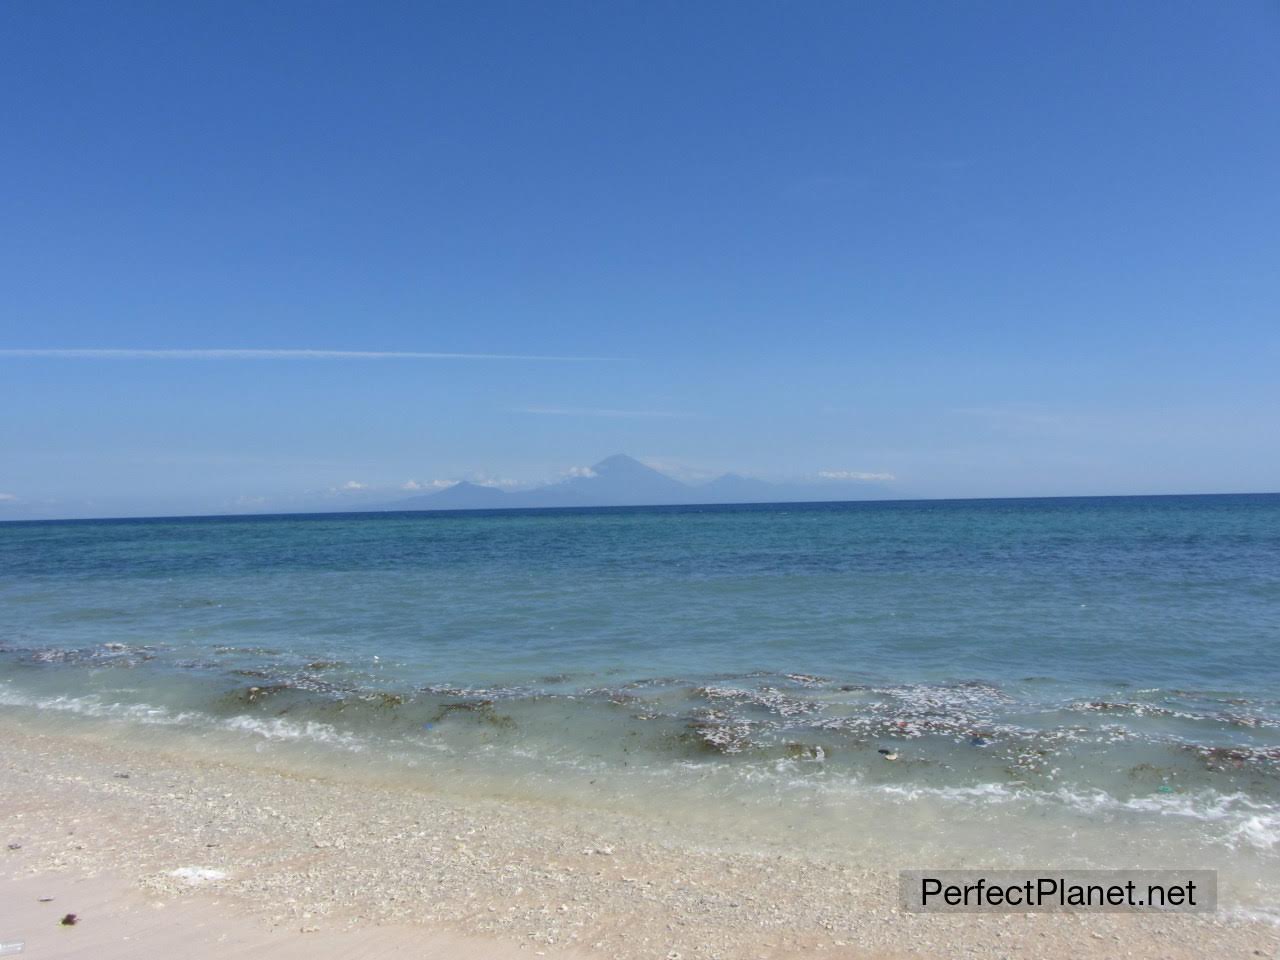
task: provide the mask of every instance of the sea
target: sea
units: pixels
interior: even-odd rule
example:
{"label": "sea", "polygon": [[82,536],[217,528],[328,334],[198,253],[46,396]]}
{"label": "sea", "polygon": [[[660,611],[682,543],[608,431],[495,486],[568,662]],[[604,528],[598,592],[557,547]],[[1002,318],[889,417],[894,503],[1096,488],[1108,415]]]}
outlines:
{"label": "sea", "polygon": [[792,850],[894,868],[981,866],[1012,868],[1143,867],[1217,869],[1223,909],[1276,920],[1280,893],[1280,494],[893,502],[18,522],[0,524],[0,721],[345,776],[468,797],[503,797],[664,821],[744,849]]}

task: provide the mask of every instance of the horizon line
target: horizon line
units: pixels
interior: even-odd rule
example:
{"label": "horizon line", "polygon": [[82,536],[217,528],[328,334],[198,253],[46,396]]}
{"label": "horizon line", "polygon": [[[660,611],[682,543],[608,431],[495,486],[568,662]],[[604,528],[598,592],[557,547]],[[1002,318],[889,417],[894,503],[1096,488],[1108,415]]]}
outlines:
{"label": "horizon line", "polygon": [[1099,494],[1028,495],[995,497],[910,497],[870,498],[855,500],[705,502],[701,503],[674,503],[560,506],[458,508],[404,510],[375,508],[360,510],[294,511],[151,515],[126,515],[87,517],[0,518],[0,524],[83,523],[128,521],[240,519],[265,519],[275,517],[373,516],[385,514],[448,514],[545,511],[582,511],[654,509],[693,509],[704,507],[817,506],[835,504],[892,504],[958,502],[999,502],[1010,501],[1135,499],[1202,497],[1280,497],[1280,490],[1265,491]]}

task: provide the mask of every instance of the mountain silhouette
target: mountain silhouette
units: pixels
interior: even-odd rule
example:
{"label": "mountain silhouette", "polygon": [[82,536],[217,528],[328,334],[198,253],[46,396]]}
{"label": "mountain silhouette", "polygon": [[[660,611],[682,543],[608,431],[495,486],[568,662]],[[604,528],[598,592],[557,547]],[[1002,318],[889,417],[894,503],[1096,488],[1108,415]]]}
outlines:
{"label": "mountain silhouette", "polygon": [[617,454],[600,461],[591,468],[591,475],[574,477],[553,485],[550,489],[562,488],[585,496],[593,501],[619,505],[658,504],[687,501],[691,488],[624,454]]}
{"label": "mountain silhouette", "polygon": [[882,485],[864,482],[775,484],[764,480],[728,473],[698,487],[683,483],[625,454],[615,454],[600,461],[581,475],[532,489],[507,491],[462,480],[436,493],[411,497],[379,508],[394,510],[524,509],[554,507],[721,504],[832,501],[884,498],[889,493]]}
{"label": "mountain silhouette", "polygon": [[434,493],[417,496],[400,501],[393,505],[395,509],[412,510],[481,509],[501,508],[507,506],[505,493],[497,488],[484,486],[468,481],[461,481]]}
{"label": "mountain silhouette", "polygon": [[756,478],[747,477],[732,473],[727,473],[696,488],[695,492],[700,495],[702,502],[719,503],[769,502],[778,500],[781,486]]}

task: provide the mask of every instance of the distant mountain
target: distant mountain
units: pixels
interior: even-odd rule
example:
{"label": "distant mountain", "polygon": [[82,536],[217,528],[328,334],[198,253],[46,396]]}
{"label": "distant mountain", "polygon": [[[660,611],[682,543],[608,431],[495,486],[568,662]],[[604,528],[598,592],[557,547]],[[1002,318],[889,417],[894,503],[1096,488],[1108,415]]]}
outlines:
{"label": "distant mountain", "polygon": [[390,509],[407,510],[495,509],[508,506],[506,493],[497,488],[484,486],[467,481],[462,481],[434,493],[412,497],[390,505]]}
{"label": "distant mountain", "polygon": [[574,477],[545,489],[554,490],[558,489],[583,496],[594,502],[621,505],[663,504],[688,502],[691,491],[688,486],[624,454],[616,454],[594,465],[589,476]]}
{"label": "distant mountain", "polygon": [[693,493],[697,494],[700,502],[709,503],[727,503],[774,502],[779,499],[780,486],[757,478],[746,477],[736,474],[728,473],[693,489]]}
{"label": "distant mountain", "polygon": [[613,455],[593,466],[589,473],[529,490],[507,491],[463,481],[431,494],[417,496],[386,505],[380,509],[403,510],[522,509],[552,507],[566,507],[834,501],[883,498],[890,494],[882,485],[863,482],[776,483],[729,473],[696,487],[678,481],[624,454]]}

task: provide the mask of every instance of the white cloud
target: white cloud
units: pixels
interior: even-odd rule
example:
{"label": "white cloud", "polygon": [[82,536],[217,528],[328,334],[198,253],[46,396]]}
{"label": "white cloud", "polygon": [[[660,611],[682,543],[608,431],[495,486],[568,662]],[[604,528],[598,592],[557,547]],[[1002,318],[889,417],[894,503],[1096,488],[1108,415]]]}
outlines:
{"label": "white cloud", "polygon": [[354,480],[349,480],[341,486],[340,490],[347,491],[359,491],[367,488],[367,484]]}
{"label": "white cloud", "polygon": [[817,476],[824,480],[851,481],[891,481],[896,479],[894,474],[882,472],[870,472],[839,470],[824,470],[818,472]]}
{"label": "white cloud", "polygon": [[412,479],[401,484],[400,489],[407,491],[416,491],[422,489],[424,486],[417,481]]}
{"label": "white cloud", "polygon": [[521,481],[507,478],[494,478],[483,475],[479,475],[470,481],[481,486],[499,488],[513,488],[521,485]]}
{"label": "white cloud", "polygon": [[581,417],[634,418],[683,418],[690,415],[681,412],[646,410],[630,410],[607,408],[557,407],[530,406],[515,409],[511,412],[537,415]]}
{"label": "white cloud", "polygon": [[564,472],[565,476],[572,478],[592,478],[598,475],[593,468],[586,466],[571,466]]}
{"label": "white cloud", "polygon": [[143,349],[121,348],[0,348],[0,357],[16,358],[87,359],[208,360],[355,359],[359,360],[410,359],[524,360],[535,361],[603,360],[614,358],[540,355],[430,352],[418,351],[373,351],[306,349],[267,349],[245,348],[221,349]]}
{"label": "white cloud", "polygon": [[696,483],[712,479],[719,474],[691,466],[678,460],[649,457],[641,457],[641,462],[652,469],[684,482]]}
{"label": "white cloud", "polygon": [[13,502],[19,499],[15,494],[0,492],[0,502]]}

